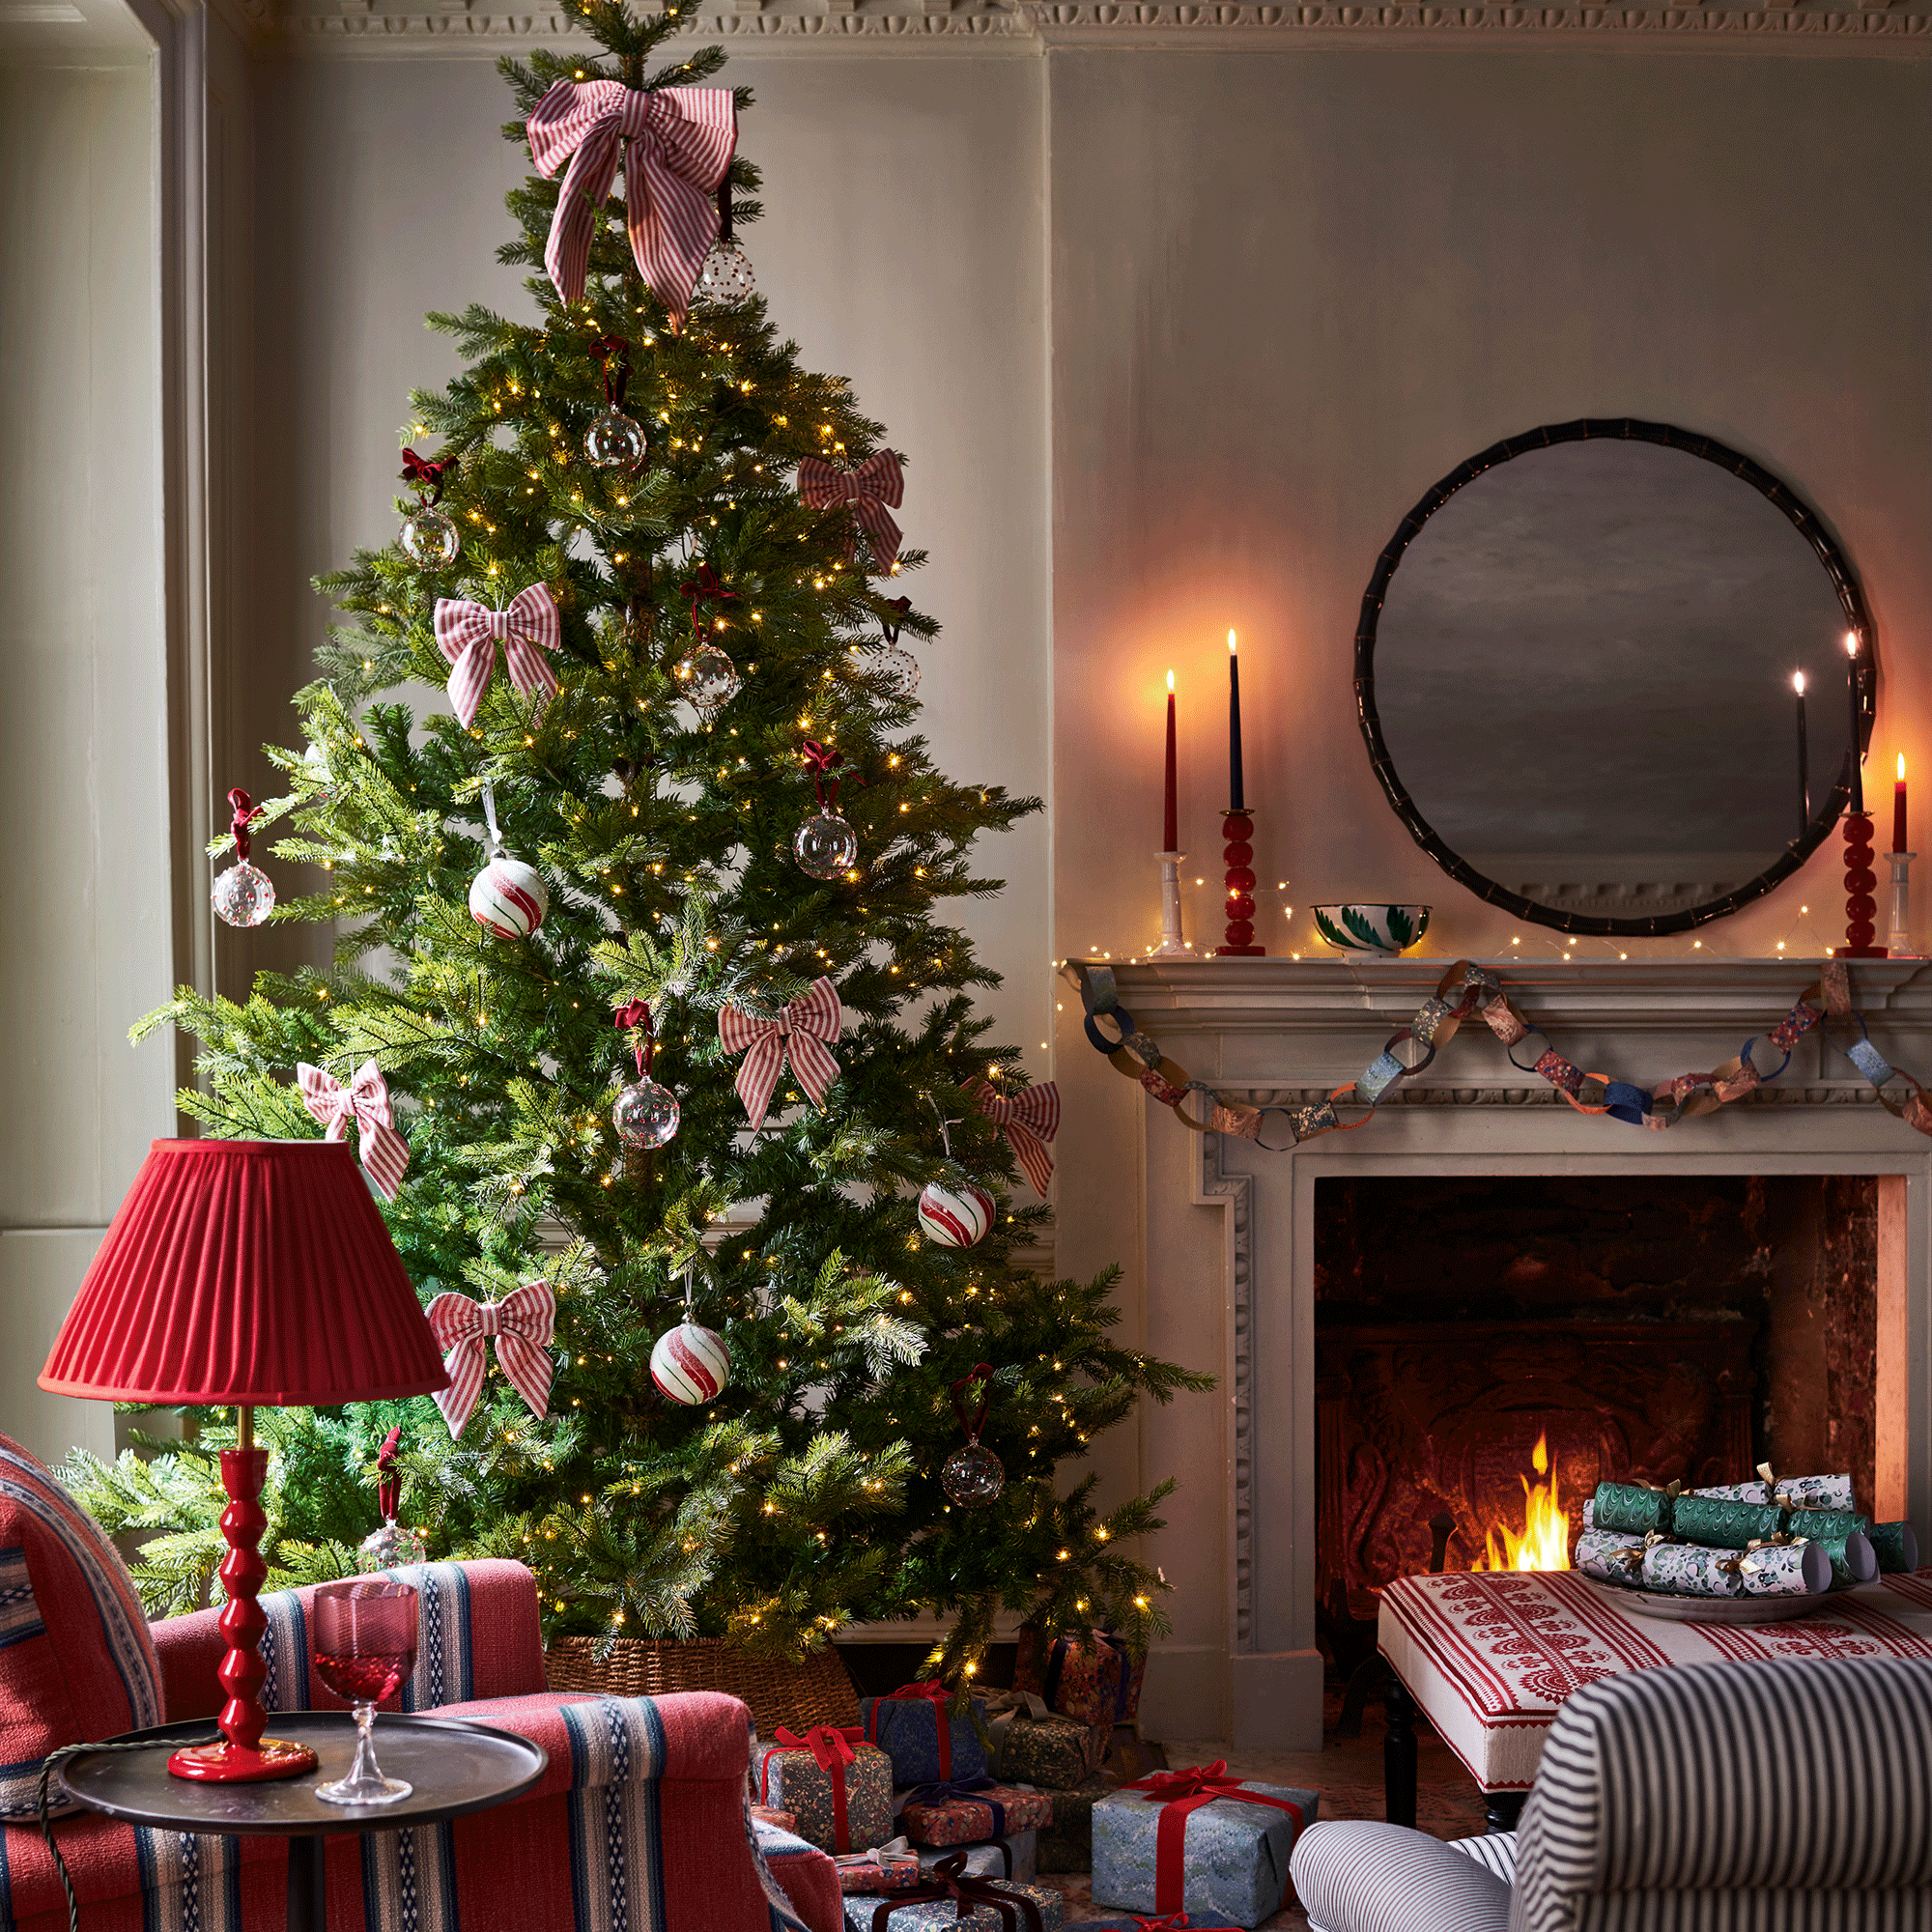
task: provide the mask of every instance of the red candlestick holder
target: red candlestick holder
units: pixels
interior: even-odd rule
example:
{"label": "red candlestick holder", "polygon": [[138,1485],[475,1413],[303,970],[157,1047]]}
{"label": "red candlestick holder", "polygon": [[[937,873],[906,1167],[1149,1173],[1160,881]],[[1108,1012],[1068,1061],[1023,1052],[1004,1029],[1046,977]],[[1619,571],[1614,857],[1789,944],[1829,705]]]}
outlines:
{"label": "red candlestick holder", "polygon": [[1256,876],[1253,870],[1252,817],[1246,810],[1229,810],[1223,823],[1226,899],[1225,943],[1216,949],[1217,956],[1265,956],[1265,948],[1253,944]]}
{"label": "red candlestick holder", "polygon": [[1872,821],[1868,813],[1848,810],[1842,822],[1845,844],[1846,944],[1834,950],[1834,956],[1845,958],[1880,958],[1889,956],[1888,948],[1874,945],[1877,904],[1873,895],[1878,881],[1873,867],[1874,852]]}

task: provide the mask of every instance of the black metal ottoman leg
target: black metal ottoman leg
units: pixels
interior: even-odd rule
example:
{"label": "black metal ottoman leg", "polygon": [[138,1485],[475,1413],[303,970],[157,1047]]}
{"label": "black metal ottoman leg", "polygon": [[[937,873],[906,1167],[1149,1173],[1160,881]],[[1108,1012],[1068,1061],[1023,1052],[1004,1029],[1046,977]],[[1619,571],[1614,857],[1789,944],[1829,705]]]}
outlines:
{"label": "black metal ottoman leg", "polygon": [[1384,1700],[1387,1727],[1384,1744],[1385,1790],[1385,1817],[1388,1822],[1411,1827],[1415,1825],[1417,1803],[1417,1743],[1413,1727],[1415,1712],[1413,1702],[1400,1679],[1390,1672]]}
{"label": "black metal ottoman leg", "polygon": [[326,1834],[318,1833],[290,1838],[287,1890],[287,1932],[327,1932],[326,1855],[327,1840]]}

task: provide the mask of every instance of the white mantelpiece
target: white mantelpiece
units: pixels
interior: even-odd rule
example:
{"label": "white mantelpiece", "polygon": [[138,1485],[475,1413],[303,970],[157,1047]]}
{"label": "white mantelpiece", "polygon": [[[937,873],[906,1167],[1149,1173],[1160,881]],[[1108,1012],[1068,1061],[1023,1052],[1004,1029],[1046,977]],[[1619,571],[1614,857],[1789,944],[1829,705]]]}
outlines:
{"label": "white mantelpiece", "polygon": [[[1178,1645],[1165,1669],[1150,1674],[1151,1723],[1196,1737],[1217,1707],[1227,1735],[1247,1747],[1320,1747],[1322,1664],[1315,1646],[1314,1186],[1321,1178],[1400,1174],[1861,1173],[1893,1178],[1881,1194],[1880,1402],[1900,1463],[1891,1477],[1922,1540],[1932,1531],[1932,1143],[1885,1111],[1855,1068],[1815,1031],[1801,1042],[1782,1076],[1747,1099],[1661,1132],[1577,1113],[1541,1077],[1517,1070],[1480,1019],[1471,1017],[1428,1070],[1402,1083],[1370,1124],[1278,1153],[1229,1136],[1192,1134],[1151,1100],[1142,1110],[1143,1232],[1148,1301],[1219,1321],[1225,1414],[1221,1587],[1228,1603],[1223,1646]],[[1193,1076],[1258,1104],[1305,1105],[1350,1082],[1435,990],[1448,960],[1209,960],[1117,967],[1121,1004]],[[1817,975],[1815,962],[1719,958],[1637,961],[1492,961],[1525,1018],[1577,1065],[1649,1088],[1677,1073],[1712,1070],[1775,1026]],[[1932,967],[1918,960],[1854,964],[1853,998],[1886,1058],[1932,1079]],[[1203,1477],[1183,1463],[1185,1420],[1171,1409],[1147,1419],[1149,1468],[1162,1474],[1163,1436],[1191,1492]],[[1761,1039],[1754,1061],[1768,1074],[1776,1062]]]}

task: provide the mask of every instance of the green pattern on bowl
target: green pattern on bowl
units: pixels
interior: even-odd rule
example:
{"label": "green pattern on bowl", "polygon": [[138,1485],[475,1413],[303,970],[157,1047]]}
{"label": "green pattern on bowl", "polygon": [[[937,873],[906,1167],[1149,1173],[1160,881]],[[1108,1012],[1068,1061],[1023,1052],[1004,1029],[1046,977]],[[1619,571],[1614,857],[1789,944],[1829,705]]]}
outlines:
{"label": "green pattern on bowl", "polygon": [[1432,908],[1415,905],[1345,904],[1314,907],[1317,929],[1324,941],[1342,951],[1400,953],[1419,942],[1427,932]]}

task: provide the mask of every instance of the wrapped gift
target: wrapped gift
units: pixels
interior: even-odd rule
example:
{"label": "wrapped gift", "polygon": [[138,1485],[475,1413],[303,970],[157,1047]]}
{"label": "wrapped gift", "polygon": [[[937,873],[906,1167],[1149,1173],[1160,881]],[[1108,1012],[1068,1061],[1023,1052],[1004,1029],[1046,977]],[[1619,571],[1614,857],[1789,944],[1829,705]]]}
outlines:
{"label": "wrapped gift", "polygon": [[1053,1816],[1052,1799],[1046,1793],[1019,1789],[985,1778],[967,1781],[933,1782],[921,1785],[907,1795],[899,1816],[906,1835],[914,1844],[945,1847],[970,1844],[1050,1824]]}
{"label": "wrapped gift", "polygon": [[755,1821],[791,1834],[797,1834],[797,1819],[794,1813],[759,1804],[752,1804],[750,1813]]}
{"label": "wrapped gift", "polygon": [[1882,1573],[1889,1574],[1911,1573],[1918,1568],[1918,1549],[1915,1534],[1909,1522],[1874,1523],[1866,1533]]}
{"label": "wrapped gift", "polygon": [[[1096,1918],[1078,1921],[1080,1932],[1150,1932],[1150,1927],[1159,1923],[1145,1918],[1124,1917],[1121,1918]],[[1226,1932],[1235,1932],[1236,1921],[1220,1918],[1208,1915],[1189,1914],[1185,1916],[1185,1932],[1220,1932],[1220,1928],[1226,1928]]]}
{"label": "wrapped gift", "polygon": [[1650,1546],[1644,1553],[1641,1581],[1646,1590],[1669,1594],[1726,1598],[1744,1595],[1741,1553],[1727,1548],[1696,1545],[1662,1543]]}
{"label": "wrapped gift", "polygon": [[1001,1779],[1057,1789],[1076,1786],[1099,1770],[1114,1736],[1111,1727],[1091,1725],[1052,1714],[1038,1719],[1024,1711],[1015,1713],[1002,1728],[997,1769]]}
{"label": "wrapped gift", "polygon": [[1833,1577],[1826,1546],[1806,1540],[1787,1538],[1745,1552],[1739,1560],[1739,1576],[1746,1595],[1816,1595],[1830,1588]]}
{"label": "wrapped gift", "polygon": [[1632,1585],[1641,1582],[1646,1539],[1641,1536],[1605,1531],[1586,1530],[1577,1540],[1573,1559],[1574,1567],[1579,1572],[1605,1581]]}
{"label": "wrapped gift", "polygon": [[781,1726],[774,1742],[757,1747],[754,1771],[757,1803],[793,1814],[798,1833],[821,1849],[836,1854],[868,1850],[893,1836],[893,1788],[890,1761],[884,1752],[862,1742],[859,1728],[840,1729],[818,1724],[800,1738]]}
{"label": "wrapped gift", "polygon": [[1672,1508],[1671,1534],[1693,1544],[1737,1550],[1779,1534],[1784,1528],[1784,1513],[1775,1505],[1686,1495],[1676,1498]]}
{"label": "wrapped gift", "polygon": [[[1037,1872],[1038,1831],[1031,1829],[996,1840],[958,1848],[965,1857],[968,1875],[1031,1883]],[[952,1853],[946,1849],[933,1848],[918,1852],[921,1866],[929,1871]]]}
{"label": "wrapped gift", "polygon": [[1151,1744],[1141,1738],[1137,1721],[1115,1724],[1101,1768],[1105,1776],[1122,1785],[1133,1782],[1155,1772],[1168,1769],[1165,1747],[1158,1744]]}
{"label": "wrapped gift", "polygon": [[977,1876],[966,1872],[967,1854],[955,1851],[941,1859],[925,1876],[928,1882],[910,1894],[874,1899],[849,1895],[843,1900],[847,1932],[1057,1932],[1065,1916],[1061,1892],[1050,1888]]}
{"label": "wrapped gift", "polygon": [[1676,1497],[1675,1485],[1663,1490],[1644,1485],[1603,1482],[1599,1484],[1592,1500],[1589,1523],[1592,1528],[1630,1534],[1671,1533],[1672,1511]]}
{"label": "wrapped gift", "polygon": [[1054,1822],[1040,1833],[1038,1848],[1038,1869],[1044,1872],[1089,1872],[1092,1868],[1092,1817],[1094,1804],[1120,1787],[1116,1781],[1095,1776],[1074,1788],[1053,1790]]}
{"label": "wrapped gift", "polygon": [[1226,1776],[1225,1760],[1210,1765],[1156,1775],[1100,1800],[1093,1808],[1093,1901],[1095,1905],[1165,1917],[1178,1913],[1211,1915],[1244,1927],[1255,1927],[1282,1908],[1288,1885],[1290,1853],[1305,1823],[1314,1821],[1321,1802],[1316,1791],[1236,1779]]}
{"label": "wrapped gift", "polygon": [[1024,1624],[1019,1631],[1014,1678],[1015,1690],[1038,1693],[1052,1711],[1086,1724],[1108,1727],[1132,1717],[1136,1710],[1145,1659],[1136,1667],[1125,1640],[1099,1631],[1090,1632],[1086,1639],[1065,1636],[1046,1642],[1037,1630]]}
{"label": "wrapped gift", "polygon": [[881,1894],[906,1891],[919,1888],[923,1881],[920,1859],[902,1837],[862,1853],[839,1855],[836,1861],[841,1893]]}
{"label": "wrapped gift", "polygon": [[985,1702],[977,1698],[956,1713],[950,1708],[952,1701],[942,1683],[935,1681],[905,1685],[886,1697],[861,1699],[862,1727],[866,1741],[886,1751],[892,1761],[895,1782],[900,1785],[955,1779],[968,1780],[987,1776],[991,1769],[984,1743]]}

